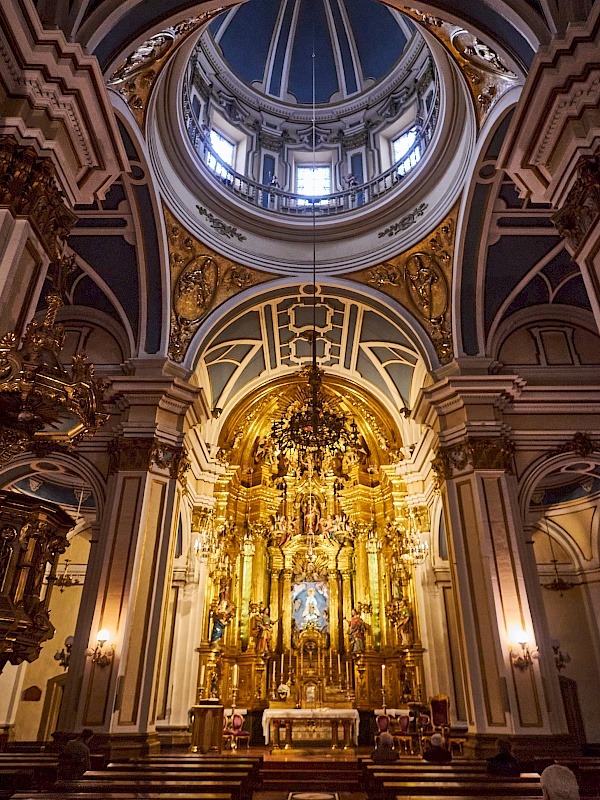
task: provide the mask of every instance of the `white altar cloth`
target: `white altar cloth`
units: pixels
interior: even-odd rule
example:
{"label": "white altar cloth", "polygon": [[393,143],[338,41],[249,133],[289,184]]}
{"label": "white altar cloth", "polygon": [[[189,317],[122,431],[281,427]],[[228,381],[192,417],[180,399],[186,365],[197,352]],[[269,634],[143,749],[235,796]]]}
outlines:
{"label": "white altar cloth", "polygon": [[303,719],[328,720],[337,718],[341,720],[352,720],[354,723],[354,743],[358,745],[359,714],[356,709],[333,709],[329,708],[313,709],[297,709],[267,709],[263,711],[262,724],[265,743],[269,745],[270,737],[270,723],[272,719]]}

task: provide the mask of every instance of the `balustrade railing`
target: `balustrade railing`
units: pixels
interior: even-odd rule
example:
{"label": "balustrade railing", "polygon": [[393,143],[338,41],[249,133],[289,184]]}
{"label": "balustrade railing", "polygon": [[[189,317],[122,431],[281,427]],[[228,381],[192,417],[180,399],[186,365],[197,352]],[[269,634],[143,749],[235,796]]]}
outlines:
{"label": "balustrade railing", "polygon": [[210,178],[219,183],[243,202],[267,211],[289,216],[312,216],[313,212],[320,217],[333,216],[359,208],[377,200],[394,189],[422,158],[435,130],[439,109],[439,94],[437,88],[426,120],[417,126],[418,130],[414,144],[400,159],[384,172],[363,184],[352,186],[342,191],[314,197],[288,192],[281,188],[257,182],[238,172],[220,158],[210,144],[210,130],[199,122],[189,102],[189,91],[186,84],[183,95],[184,117],[190,139],[199,158],[201,167]]}

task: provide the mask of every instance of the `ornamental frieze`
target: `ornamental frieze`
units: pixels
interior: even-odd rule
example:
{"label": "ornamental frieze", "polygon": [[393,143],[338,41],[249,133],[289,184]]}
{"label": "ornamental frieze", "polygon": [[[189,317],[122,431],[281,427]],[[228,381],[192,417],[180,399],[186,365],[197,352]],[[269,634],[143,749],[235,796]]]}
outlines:
{"label": "ornamental frieze", "polygon": [[374,267],[351,275],[357,281],[374,286],[392,297],[415,314],[429,335],[441,363],[447,363],[453,359],[453,348],[451,324],[451,288],[457,207],[455,207],[437,229],[423,241],[404,253]]}
{"label": "ornamental frieze", "polygon": [[143,127],[147,105],[152,90],[161,71],[169,59],[188,36],[223,11],[223,6],[184,21],[154,35],[137,47],[117,69],[108,81],[109,86],[115,88],[124,98],[131,109],[139,125]]}
{"label": "ornamental frieze", "polygon": [[252,286],[269,280],[271,276],[267,273],[242,266],[218,254],[201,242],[179,223],[167,207],[163,205],[168,239],[171,282],[171,325],[169,351],[170,358],[177,362],[183,361],[192,338],[209,312],[230,297]]}
{"label": "ornamental frieze", "polygon": [[43,246],[52,260],[56,260],[59,254],[60,244],[64,241],[77,219],[76,215],[68,208],[63,195],[56,182],[54,166],[51,159],[39,157],[32,147],[21,146],[12,136],[0,137],[0,207],[9,208],[14,217],[26,217],[35,230]]}
{"label": "ornamental frieze", "polygon": [[432,462],[432,467],[436,476],[436,483],[439,487],[444,480],[449,480],[463,473],[475,470],[499,470],[512,472],[514,449],[514,443],[506,437],[488,438],[482,437],[478,438],[472,437],[457,444],[444,447],[439,447]]}
{"label": "ornamental frieze", "polygon": [[493,104],[509,89],[519,81],[519,76],[512,71],[499,54],[486,44],[461,27],[411,7],[403,7],[403,12],[427,29],[445,48],[457,64],[466,79],[473,102],[479,124],[481,125]]}

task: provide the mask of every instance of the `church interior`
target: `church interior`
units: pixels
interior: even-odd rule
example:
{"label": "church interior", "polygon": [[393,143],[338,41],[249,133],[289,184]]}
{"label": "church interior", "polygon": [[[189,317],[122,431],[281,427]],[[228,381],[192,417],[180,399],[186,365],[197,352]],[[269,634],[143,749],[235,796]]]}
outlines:
{"label": "church interior", "polygon": [[[356,772],[382,733],[390,732],[404,769],[416,769],[436,732],[455,759],[481,769],[502,737],[536,774],[538,759],[561,759],[590,771],[600,790],[600,214],[600,4],[586,0],[413,0],[209,0],[0,0],[0,774],[29,757],[55,764],[57,751],[84,728],[94,732],[90,751],[104,763],[178,770],[214,756],[214,771],[270,764],[272,788],[343,789],[343,765]],[[288,784],[277,766],[312,759],[320,778]],[[89,784],[44,797],[93,797],[104,775],[100,769]],[[124,772],[113,774],[112,790],[133,793]],[[221,797],[250,798],[244,782]],[[521,797],[540,794],[524,779]]]}

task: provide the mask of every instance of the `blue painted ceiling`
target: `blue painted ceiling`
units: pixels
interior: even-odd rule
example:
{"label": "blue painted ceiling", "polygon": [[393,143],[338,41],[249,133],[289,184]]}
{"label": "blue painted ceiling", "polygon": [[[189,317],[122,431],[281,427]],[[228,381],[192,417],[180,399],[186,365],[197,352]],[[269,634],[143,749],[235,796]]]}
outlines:
{"label": "blue painted ceiling", "polygon": [[312,54],[314,41],[316,82],[315,97],[318,104],[341,101],[361,92],[388,74],[402,56],[414,27],[410,21],[375,0],[250,0],[216,18],[210,26],[210,31],[225,60],[237,76],[266,94],[284,101],[308,105],[312,103]]}

